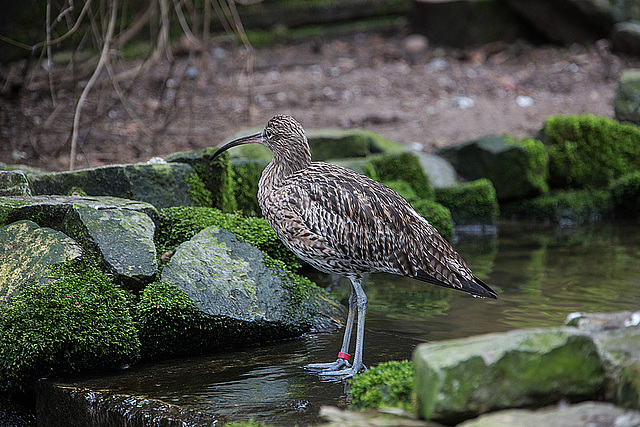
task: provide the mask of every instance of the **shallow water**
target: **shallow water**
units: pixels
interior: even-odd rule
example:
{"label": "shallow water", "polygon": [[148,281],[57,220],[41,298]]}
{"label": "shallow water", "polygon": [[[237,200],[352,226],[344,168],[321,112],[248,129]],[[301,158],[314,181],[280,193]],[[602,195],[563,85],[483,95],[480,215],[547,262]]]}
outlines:
{"label": "shallow water", "polygon": [[[365,280],[365,290],[369,298],[364,364],[375,365],[384,361],[408,359],[418,343],[528,327],[561,325],[568,313],[577,311],[596,312],[638,309],[640,298],[640,226],[635,223],[604,224],[566,229],[531,224],[501,223],[498,237],[475,237],[461,240],[454,245],[477,275],[499,292],[499,300],[476,299],[462,293],[391,275],[372,275]],[[303,364],[335,360],[343,332],[338,330],[332,333],[312,334],[298,339],[222,354],[137,367],[122,375],[97,384],[117,392],[134,393],[214,414],[226,421],[254,419],[278,425],[305,425],[322,423],[316,414],[322,405],[347,406],[344,384],[323,382],[302,369]],[[336,297],[345,301],[349,291],[349,283],[343,280],[332,290]],[[312,277],[319,283],[330,285],[331,278],[319,275]]]}

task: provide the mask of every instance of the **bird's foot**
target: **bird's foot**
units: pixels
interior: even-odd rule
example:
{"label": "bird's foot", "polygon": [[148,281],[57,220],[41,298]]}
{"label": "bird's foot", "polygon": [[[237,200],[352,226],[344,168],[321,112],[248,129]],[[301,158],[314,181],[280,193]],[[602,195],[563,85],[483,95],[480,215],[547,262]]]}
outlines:
{"label": "bird's foot", "polygon": [[317,363],[305,365],[304,368],[311,371],[318,372],[330,372],[342,370],[351,367],[348,361],[342,358],[338,358],[335,362],[325,363]]}
{"label": "bird's foot", "polygon": [[323,371],[318,374],[322,379],[347,379],[367,370],[365,365],[361,364],[360,366],[353,366],[346,368],[338,370],[330,371]]}

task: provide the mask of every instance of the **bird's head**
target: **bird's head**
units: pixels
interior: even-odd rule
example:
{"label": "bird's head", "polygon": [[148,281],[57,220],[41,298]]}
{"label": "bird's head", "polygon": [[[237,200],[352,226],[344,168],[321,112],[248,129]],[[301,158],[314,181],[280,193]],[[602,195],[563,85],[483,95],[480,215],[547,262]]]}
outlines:
{"label": "bird's head", "polygon": [[274,155],[274,160],[281,160],[286,162],[299,161],[306,163],[310,162],[310,152],[306,134],[303,128],[293,117],[286,115],[277,115],[269,120],[262,132],[237,139],[226,144],[216,151],[213,157],[214,158],[230,148],[250,143],[259,143],[264,145],[270,149]]}

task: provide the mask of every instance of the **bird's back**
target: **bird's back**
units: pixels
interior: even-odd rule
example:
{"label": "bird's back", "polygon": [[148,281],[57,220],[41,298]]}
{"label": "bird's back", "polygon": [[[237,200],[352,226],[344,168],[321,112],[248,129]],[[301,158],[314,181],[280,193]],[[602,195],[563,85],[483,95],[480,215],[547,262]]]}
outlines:
{"label": "bird's back", "polygon": [[438,285],[460,289],[476,295],[494,297],[495,293],[475,277],[464,261],[428,221],[415,212],[406,200],[388,187],[346,168],[321,162],[313,162],[306,168],[287,176],[275,186],[269,176],[268,167],[261,181],[259,200],[263,214],[282,241],[301,258],[320,270],[346,275],[380,271],[412,277]]}

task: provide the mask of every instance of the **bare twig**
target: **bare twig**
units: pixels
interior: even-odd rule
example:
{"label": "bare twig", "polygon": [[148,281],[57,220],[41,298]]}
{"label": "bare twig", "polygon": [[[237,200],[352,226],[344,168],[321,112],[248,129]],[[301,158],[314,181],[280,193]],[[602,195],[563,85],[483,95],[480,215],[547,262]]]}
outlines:
{"label": "bare twig", "polygon": [[55,108],[57,104],[53,78],[52,71],[53,65],[51,47],[51,25],[50,21],[51,13],[52,0],[48,0],[46,10],[46,40],[47,62],[47,66],[48,78],[53,107]]}
{"label": "bare twig", "polygon": [[114,31],[117,13],[117,0],[113,0],[112,3],[111,17],[105,37],[101,55],[97,66],[89,81],[85,87],[77,103],[74,116],[73,124],[73,128],[71,140],[71,146],[69,170],[74,170],[75,166],[75,160],[77,145],[78,132],[81,110],[88,94],[98,77],[104,65],[106,58],[109,53],[109,45]]}

